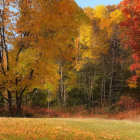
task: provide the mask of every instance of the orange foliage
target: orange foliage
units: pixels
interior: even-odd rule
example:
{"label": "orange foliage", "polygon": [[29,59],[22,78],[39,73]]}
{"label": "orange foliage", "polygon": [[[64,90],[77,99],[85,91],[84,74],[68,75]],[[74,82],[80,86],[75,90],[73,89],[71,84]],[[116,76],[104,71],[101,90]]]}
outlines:
{"label": "orange foliage", "polygon": [[121,106],[123,109],[124,110],[130,110],[134,109],[138,107],[138,103],[137,103],[136,99],[133,99],[129,96],[121,96],[120,100],[117,104]]}
{"label": "orange foliage", "polygon": [[109,118],[118,119],[120,120],[123,119],[138,120],[140,116],[140,109],[136,109],[134,110],[128,111],[120,112],[117,114],[109,114]]}

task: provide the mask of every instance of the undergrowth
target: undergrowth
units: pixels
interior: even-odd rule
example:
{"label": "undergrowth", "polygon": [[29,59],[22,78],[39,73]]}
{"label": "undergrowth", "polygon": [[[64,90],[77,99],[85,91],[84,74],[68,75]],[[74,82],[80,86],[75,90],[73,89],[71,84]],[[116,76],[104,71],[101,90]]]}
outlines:
{"label": "undergrowth", "polygon": [[[66,107],[58,106],[54,108],[44,108],[37,106],[33,107],[27,106],[22,106],[22,112],[24,117],[31,118],[50,117],[56,117],[71,118],[69,117],[75,118],[79,118],[77,117],[84,118],[104,118],[123,119],[140,119],[140,103],[134,99],[128,96],[122,96],[119,102],[110,106],[94,107],[96,108],[90,107],[87,109],[85,106],[81,105]],[[9,117],[8,111],[8,107],[4,107],[0,108],[0,117]],[[13,106],[13,112],[16,113],[16,108],[17,107]]]}

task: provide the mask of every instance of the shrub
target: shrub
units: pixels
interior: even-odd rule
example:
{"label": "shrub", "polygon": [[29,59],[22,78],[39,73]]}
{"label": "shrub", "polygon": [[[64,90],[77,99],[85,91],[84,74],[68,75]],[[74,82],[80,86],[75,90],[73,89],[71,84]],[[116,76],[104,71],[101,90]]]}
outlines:
{"label": "shrub", "polygon": [[128,96],[121,96],[120,101],[117,103],[122,110],[122,111],[125,110],[131,110],[137,108],[139,105],[140,107],[140,105],[137,101],[136,99],[132,99],[132,97]]}
{"label": "shrub", "polygon": [[109,106],[105,106],[104,108],[104,112],[108,112],[109,114],[110,110],[110,107]]}
{"label": "shrub", "polygon": [[41,108],[37,106],[38,107],[22,107],[23,113],[24,116],[27,117],[39,117],[43,116],[48,117],[46,116],[52,117],[56,117],[61,116],[59,115],[61,114],[56,111],[51,109],[45,108]]}

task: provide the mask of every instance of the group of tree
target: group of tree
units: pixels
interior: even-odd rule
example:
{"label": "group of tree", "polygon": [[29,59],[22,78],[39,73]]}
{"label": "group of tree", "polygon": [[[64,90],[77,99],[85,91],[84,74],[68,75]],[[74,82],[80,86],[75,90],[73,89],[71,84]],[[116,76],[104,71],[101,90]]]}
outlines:
{"label": "group of tree", "polygon": [[[21,108],[22,102],[24,105],[31,104],[40,106],[61,105],[65,106],[70,105],[78,105],[80,104],[88,106],[103,105],[107,104],[110,105],[116,103],[122,94],[131,94],[133,90],[132,96],[139,98],[139,66],[140,57],[139,52],[139,9],[140,5],[137,0],[124,0],[118,5],[107,5],[109,6],[100,5],[93,8],[89,7],[83,8],[85,9],[80,8],[74,0],[2,0],[0,3],[0,81],[1,99],[7,101],[10,115],[14,116],[12,107],[14,99],[16,106],[16,116],[22,116]],[[14,8],[14,12],[11,10]]]}

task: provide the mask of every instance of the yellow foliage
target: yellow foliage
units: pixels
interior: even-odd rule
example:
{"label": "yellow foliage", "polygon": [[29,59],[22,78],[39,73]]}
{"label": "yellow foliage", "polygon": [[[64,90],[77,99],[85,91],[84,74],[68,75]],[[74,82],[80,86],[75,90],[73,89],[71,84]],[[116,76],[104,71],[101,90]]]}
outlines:
{"label": "yellow foliage", "polygon": [[136,70],[136,75],[140,76],[140,70]]}
{"label": "yellow foliage", "polygon": [[108,15],[108,11],[105,6],[106,5],[101,5],[97,6],[97,4],[94,8],[94,16],[99,18],[102,19],[108,18],[109,14]]}
{"label": "yellow foliage", "polygon": [[90,19],[91,21],[94,17],[94,9],[91,7],[86,7],[85,6],[84,11]]}
{"label": "yellow foliage", "polygon": [[[84,13],[80,7],[76,3],[74,0],[49,1],[43,0],[36,0],[29,3],[25,1],[17,5],[19,10],[19,12],[16,18],[16,27],[9,24],[14,17],[10,18],[11,14],[8,8],[5,5],[4,25],[5,29],[6,39],[6,43],[12,46],[7,52],[8,56],[8,63],[5,68],[5,73],[0,73],[1,78],[0,83],[2,83],[1,88],[14,92],[16,91],[21,93],[21,91],[28,85],[27,89],[36,88],[46,89],[47,87],[51,92],[56,92],[58,83],[60,77],[58,73],[59,68],[57,64],[56,60],[60,60],[62,58],[66,60],[71,60],[74,55],[74,41],[72,40],[78,36],[79,31],[78,29],[83,21],[80,16],[82,15],[80,12]],[[10,2],[16,2],[13,0],[7,0]],[[12,4],[7,2],[6,2],[6,4]]]}
{"label": "yellow foliage", "polygon": [[91,46],[92,32],[92,26],[84,24],[82,26],[81,24],[80,31],[80,43],[85,46],[89,46],[87,47]]}
{"label": "yellow foliage", "polygon": [[131,88],[137,88],[138,86],[134,84],[129,84],[127,85]]}
{"label": "yellow foliage", "polygon": [[100,6],[95,6],[94,11],[94,17],[99,18],[101,20],[100,25],[100,26],[102,29],[104,25],[105,26],[109,17],[109,13],[106,7],[104,6],[106,5],[98,5]]}
{"label": "yellow foliage", "polygon": [[117,24],[124,19],[124,15],[123,15],[122,11],[121,11],[118,9],[116,10],[113,12],[112,11],[110,15],[111,19],[110,21],[111,23],[114,22]]}
{"label": "yellow foliage", "polygon": [[[108,33],[106,28],[108,24],[109,17],[109,13],[105,6],[103,5],[98,5],[100,6],[95,6],[95,8],[88,7],[84,8],[84,12],[87,14],[91,21],[91,23],[90,25],[82,24],[82,26],[80,28],[80,43],[81,43],[83,47],[80,51],[82,55],[82,60],[90,60],[94,63],[97,63],[101,55],[102,54],[106,54],[108,53],[109,45],[107,42],[108,42]],[[79,64],[77,64],[77,69],[79,70],[83,64],[82,61],[79,61]]]}
{"label": "yellow foliage", "polygon": [[137,88],[138,87],[137,82],[138,81],[134,81],[131,79],[129,79],[126,81],[128,86],[131,88]]}

